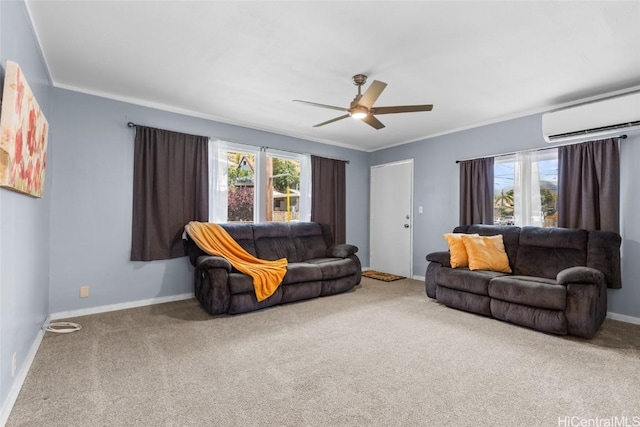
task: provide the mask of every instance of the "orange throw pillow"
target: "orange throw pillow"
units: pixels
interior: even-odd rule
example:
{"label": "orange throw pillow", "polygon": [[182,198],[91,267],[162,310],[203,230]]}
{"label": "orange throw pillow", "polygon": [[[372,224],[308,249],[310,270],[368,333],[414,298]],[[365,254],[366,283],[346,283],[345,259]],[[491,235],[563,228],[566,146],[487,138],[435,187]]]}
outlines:
{"label": "orange throw pillow", "polygon": [[[468,260],[467,251],[461,237],[465,234],[459,233],[447,233],[442,236],[447,240],[450,254],[450,263],[452,268],[466,267],[469,265]],[[473,236],[478,236],[478,234],[473,234]]]}
{"label": "orange throw pillow", "polygon": [[512,271],[509,265],[509,260],[505,250],[502,235],[488,236],[484,236],[462,235],[462,240],[467,251],[469,266],[469,270],[485,270],[508,273],[511,273]]}

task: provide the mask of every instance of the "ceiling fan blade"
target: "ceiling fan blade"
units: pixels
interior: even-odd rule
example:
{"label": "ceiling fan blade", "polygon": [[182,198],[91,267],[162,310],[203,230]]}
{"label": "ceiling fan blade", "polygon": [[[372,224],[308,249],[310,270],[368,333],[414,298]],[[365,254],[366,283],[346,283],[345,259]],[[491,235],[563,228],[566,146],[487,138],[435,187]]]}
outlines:
{"label": "ceiling fan blade", "polygon": [[378,107],[371,109],[372,114],[387,114],[398,113],[415,112],[430,111],[433,109],[433,105],[427,104],[429,105],[416,105],[396,106]]}
{"label": "ceiling fan blade", "polygon": [[351,115],[347,114],[342,116],[323,122],[315,125],[312,127],[318,127],[326,125],[336,121],[342,120],[342,119],[350,117],[350,116]]}
{"label": "ceiling fan blade", "polygon": [[383,128],[386,126],[383,124],[376,118],[370,114],[360,120],[366,123],[378,130]]}
{"label": "ceiling fan blade", "polygon": [[358,105],[364,106],[367,108],[371,108],[382,92],[386,88],[387,84],[380,81],[374,80],[366,91],[358,101]]}
{"label": "ceiling fan blade", "polygon": [[312,102],[300,100],[293,100],[293,102],[298,102],[318,107],[336,110],[341,111],[350,111],[346,108],[329,105]]}

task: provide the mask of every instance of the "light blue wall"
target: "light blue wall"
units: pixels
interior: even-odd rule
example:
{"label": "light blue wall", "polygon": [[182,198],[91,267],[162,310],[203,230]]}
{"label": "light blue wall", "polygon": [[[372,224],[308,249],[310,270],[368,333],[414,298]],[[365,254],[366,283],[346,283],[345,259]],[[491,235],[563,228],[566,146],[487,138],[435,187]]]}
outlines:
{"label": "light blue wall", "polygon": [[[61,89],[53,89],[53,103],[56,108],[52,115],[51,131],[56,141],[56,160],[53,166],[53,192],[52,202],[50,312],[55,313],[92,307],[175,295],[192,292],[192,270],[187,258],[152,262],[129,262],[131,238],[133,152],[134,131],[125,125],[129,121],[150,126],[226,139],[230,141],[350,160],[347,170],[347,241],[359,247],[364,266],[368,264],[368,203],[369,153],[362,152],[176,114]],[[82,284],[90,286],[90,298],[79,298],[79,288]]]}
{"label": "light blue wall", "polygon": [[[456,160],[495,155],[536,148],[549,147],[542,138],[541,115],[533,115],[416,142],[372,153],[370,165],[377,165],[410,158],[414,159],[414,274],[424,276],[427,264],[425,257],[429,252],[447,249],[442,234],[450,231],[458,224],[459,212],[459,169]],[[636,135],[621,142],[621,233],[623,238],[622,255],[623,289],[619,290],[609,290],[609,311],[629,316],[640,317],[640,231],[638,216],[640,209],[640,170],[634,163],[640,156],[640,136]],[[418,206],[424,206],[424,214],[418,214]]]}
{"label": "light blue wall", "polygon": [[[46,169],[44,198],[38,199],[0,188],[0,407],[4,409],[10,392],[17,378],[11,375],[12,355],[16,353],[18,375],[48,313],[49,255],[49,221],[52,180],[50,162]],[[47,73],[37,47],[25,6],[22,2],[2,2],[0,4],[0,57],[3,83],[6,60],[11,60],[19,64],[46,117],[51,117],[50,86]],[[49,141],[50,160],[55,143],[50,136]]]}

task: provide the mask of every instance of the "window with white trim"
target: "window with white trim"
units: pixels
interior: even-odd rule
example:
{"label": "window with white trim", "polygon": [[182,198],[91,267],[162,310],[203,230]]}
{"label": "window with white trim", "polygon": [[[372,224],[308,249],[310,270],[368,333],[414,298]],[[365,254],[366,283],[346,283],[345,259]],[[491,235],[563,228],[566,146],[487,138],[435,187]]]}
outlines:
{"label": "window with white trim", "polygon": [[310,221],[310,186],[310,155],[273,150],[266,152],[259,147],[233,143],[211,138],[209,148],[210,204],[209,209],[211,222],[277,222]]}
{"label": "window with white trim", "polygon": [[310,161],[309,156],[298,154],[269,150],[266,156],[266,177],[267,181],[266,196],[266,216],[265,221],[286,222],[303,220],[307,222],[310,218]]}
{"label": "window with white trim", "polygon": [[548,149],[546,150],[523,152],[494,158],[494,224],[501,225],[527,225],[545,227],[555,227],[557,223],[557,188],[558,166],[558,149]]}

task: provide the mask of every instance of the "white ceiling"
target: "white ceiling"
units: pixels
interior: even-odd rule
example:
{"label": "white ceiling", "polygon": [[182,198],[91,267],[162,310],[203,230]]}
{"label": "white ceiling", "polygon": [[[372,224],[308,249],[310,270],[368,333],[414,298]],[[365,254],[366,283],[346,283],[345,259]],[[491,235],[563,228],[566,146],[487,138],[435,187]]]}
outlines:
{"label": "white ceiling", "polygon": [[[91,1],[26,0],[54,86],[293,136],[369,151],[549,109],[586,98],[640,86],[640,1],[523,2],[475,1]],[[292,102],[293,98],[346,107],[358,91],[350,79],[357,72],[369,75],[368,84],[374,79],[389,83],[375,105],[434,104],[434,111],[378,116],[387,128],[377,130],[348,118],[316,129],[311,126],[343,114]]]}

